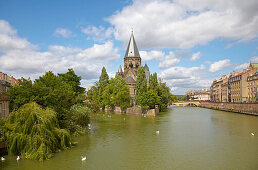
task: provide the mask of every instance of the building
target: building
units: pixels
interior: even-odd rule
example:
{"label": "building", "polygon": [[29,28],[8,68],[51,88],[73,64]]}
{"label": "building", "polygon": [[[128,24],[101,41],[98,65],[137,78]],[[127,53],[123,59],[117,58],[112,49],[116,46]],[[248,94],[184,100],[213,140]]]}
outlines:
{"label": "building", "polygon": [[210,91],[207,90],[209,89],[204,88],[206,89],[197,90],[199,91],[193,90],[189,90],[191,91],[186,92],[186,99],[189,100],[204,101],[210,101]]}
{"label": "building", "polygon": [[[132,31],[130,38],[126,52],[124,58],[124,72],[123,70],[121,65],[120,65],[117,73],[116,74],[124,78],[129,87],[129,93],[131,97],[131,104],[135,104],[134,99],[136,93],[136,89],[137,71],[138,67],[141,66],[141,58],[134,36]],[[145,68],[145,72],[147,81],[147,85],[149,85],[150,79],[150,73],[149,68],[146,63],[144,67]]]}
{"label": "building", "polygon": [[9,115],[9,98],[7,94],[6,93],[8,88],[14,85],[18,82],[16,79],[11,76],[8,76],[8,75],[1,72],[0,73],[0,117],[8,117]]}
{"label": "building", "polygon": [[246,90],[247,94],[246,102],[251,103],[258,102],[258,63],[250,63],[248,72],[246,74],[246,82],[247,86]]}
{"label": "building", "polygon": [[243,70],[243,72],[239,72],[233,71],[235,72],[225,75],[224,75],[218,80],[214,80],[210,88],[211,94],[211,101],[214,102],[227,102],[242,103],[253,102],[257,102],[258,98],[258,67],[258,63],[250,63],[249,67],[248,68]]}

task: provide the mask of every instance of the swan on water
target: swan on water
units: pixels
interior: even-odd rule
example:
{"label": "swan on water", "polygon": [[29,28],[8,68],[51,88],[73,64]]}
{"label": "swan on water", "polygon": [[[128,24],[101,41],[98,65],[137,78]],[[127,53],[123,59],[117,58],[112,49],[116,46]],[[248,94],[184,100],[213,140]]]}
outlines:
{"label": "swan on water", "polygon": [[86,159],[86,155],[85,157],[81,156],[82,159],[80,160],[85,161]]}
{"label": "swan on water", "polygon": [[1,157],[1,161],[5,161],[5,158],[3,157]]}
{"label": "swan on water", "polygon": [[17,161],[21,159],[19,158],[21,157],[17,156]]}
{"label": "swan on water", "polygon": [[157,129],[156,134],[159,134],[159,131]]}
{"label": "swan on water", "polygon": [[254,136],[254,133],[251,133],[252,136]]}

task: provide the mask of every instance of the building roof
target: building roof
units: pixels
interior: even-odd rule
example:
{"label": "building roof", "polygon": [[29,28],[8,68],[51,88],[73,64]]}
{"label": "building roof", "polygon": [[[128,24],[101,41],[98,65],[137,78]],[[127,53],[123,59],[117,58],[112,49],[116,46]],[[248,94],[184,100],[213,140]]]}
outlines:
{"label": "building roof", "polygon": [[118,71],[120,73],[124,72],[123,71],[121,66],[120,64]]}
{"label": "building roof", "polygon": [[126,51],[125,58],[128,57],[138,57],[140,58],[139,50],[138,50],[134,37],[133,33],[132,31],[128,46]]}
{"label": "building roof", "polygon": [[145,69],[145,71],[149,71],[149,68],[146,63],[144,67]]}
{"label": "building roof", "polygon": [[127,83],[135,83],[136,81],[130,76],[128,76],[125,81]]}

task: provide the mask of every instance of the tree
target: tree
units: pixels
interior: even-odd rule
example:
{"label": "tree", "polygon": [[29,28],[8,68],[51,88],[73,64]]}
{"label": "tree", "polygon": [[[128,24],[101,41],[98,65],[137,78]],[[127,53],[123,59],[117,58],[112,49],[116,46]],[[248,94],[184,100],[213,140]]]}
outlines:
{"label": "tree", "polygon": [[16,86],[8,88],[8,94],[10,98],[10,110],[13,111],[19,109],[23,105],[30,102],[34,101],[40,105],[44,107],[49,107],[53,109],[57,112],[57,116],[61,126],[61,122],[64,118],[64,116],[70,108],[76,101],[76,94],[70,85],[64,82],[57,76],[50,71],[44,75],[35,80],[34,84],[32,84],[32,81],[22,78]]}
{"label": "tree", "polygon": [[21,78],[20,80],[19,78],[18,84],[17,84],[12,87],[8,88],[7,94],[8,94],[10,100],[10,104],[9,106],[10,112],[14,110],[16,110],[23,105],[31,101],[31,97],[33,94],[32,85],[32,81],[29,79]]}
{"label": "tree", "polygon": [[99,111],[100,106],[99,99],[99,91],[97,87],[98,87],[98,82],[96,82],[94,87],[93,85],[87,92],[87,101],[88,99],[87,103],[88,107],[92,109],[92,110],[96,112]]}
{"label": "tree", "polygon": [[65,130],[59,128],[57,117],[55,111],[49,108],[44,109],[40,107],[37,103],[33,102],[24,105],[17,110],[11,113],[6,124],[9,130],[7,137],[8,152],[11,154],[20,155],[26,158],[31,159],[41,160],[48,159],[54,155],[52,154],[61,149],[65,149],[71,147],[71,138],[69,133]]}
{"label": "tree", "polygon": [[149,89],[151,89],[157,92],[158,86],[159,85],[158,82],[157,73],[156,72],[150,75],[150,84]]}
{"label": "tree", "polygon": [[123,78],[119,76],[115,77],[117,78],[112,78],[110,79],[108,84],[105,88],[103,94],[103,104],[104,106],[108,106],[112,108],[116,105],[119,105],[121,108],[123,110],[130,106],[130,99],[129,90],[128,86]]}
{"label": "tree", "polygon": [[75,93],[70,85],[64,82],[57,76],[50,71],[38,79],[36,79],[32,89],[33,91],[33,96],[31,97],[31,101],[35,101],[39,104],[44,107],[48,107],[52,108],[57,112],[57,116],[60,124],[62,128],[62,125],[60,121],[64,120],[64,117],[67,112],[74,103],[75,105],[76,99],[76,93]]}
{"label": "tree", "polygon": [[68,84],[72,87],[74,92],[78,95],[79,94],[85,93],[85,88],[81,87],[80,85],[81,77],[76,75],[73,69],[71,68],[69,68],[67,73],[62,74],[58,74],[58,77],[61,78],[62,81]]}
{"label": "tree", "polygon": [[100,103],[102,108],[104,109],[105,105],[103,105],[103,101],[102,103],[103,97],[102,97],[105,87],[108,85],[109,81],[109,77],[106,71],[105,67],[103,67],[102,70],[101,74],[99,78],[98,88],[99,92],[99,103]]}
{"label": "tree", "polygon": [[142,97],[142,102],[141,106],[144,108],[150,107],[148,108],[153,109],[154,109],[156,104],[159,104],[160,102],[159,96],[157,94],[154,90],[149,90],[149,91],[145,93]]}
{"label": "tree", "polygon": [[140,66],[137,71],[136,89],[136,94],[135,96],[136,104],[142,105],[143,103],[143,97],[147,91],[147,82],[145,72],[145,70],[143,66]]}

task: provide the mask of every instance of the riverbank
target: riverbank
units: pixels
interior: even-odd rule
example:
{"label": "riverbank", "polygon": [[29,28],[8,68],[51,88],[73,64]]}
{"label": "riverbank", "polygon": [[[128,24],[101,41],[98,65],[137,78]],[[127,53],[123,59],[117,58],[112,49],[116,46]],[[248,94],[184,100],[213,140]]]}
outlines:
{"label": "riverbank", "polygon": [[205,102],[200,102],[199,108],[200,107],[212,109],[226,111],[239,113],[251,115],[258,116],[258,104],[256,103],[225,103]]}

